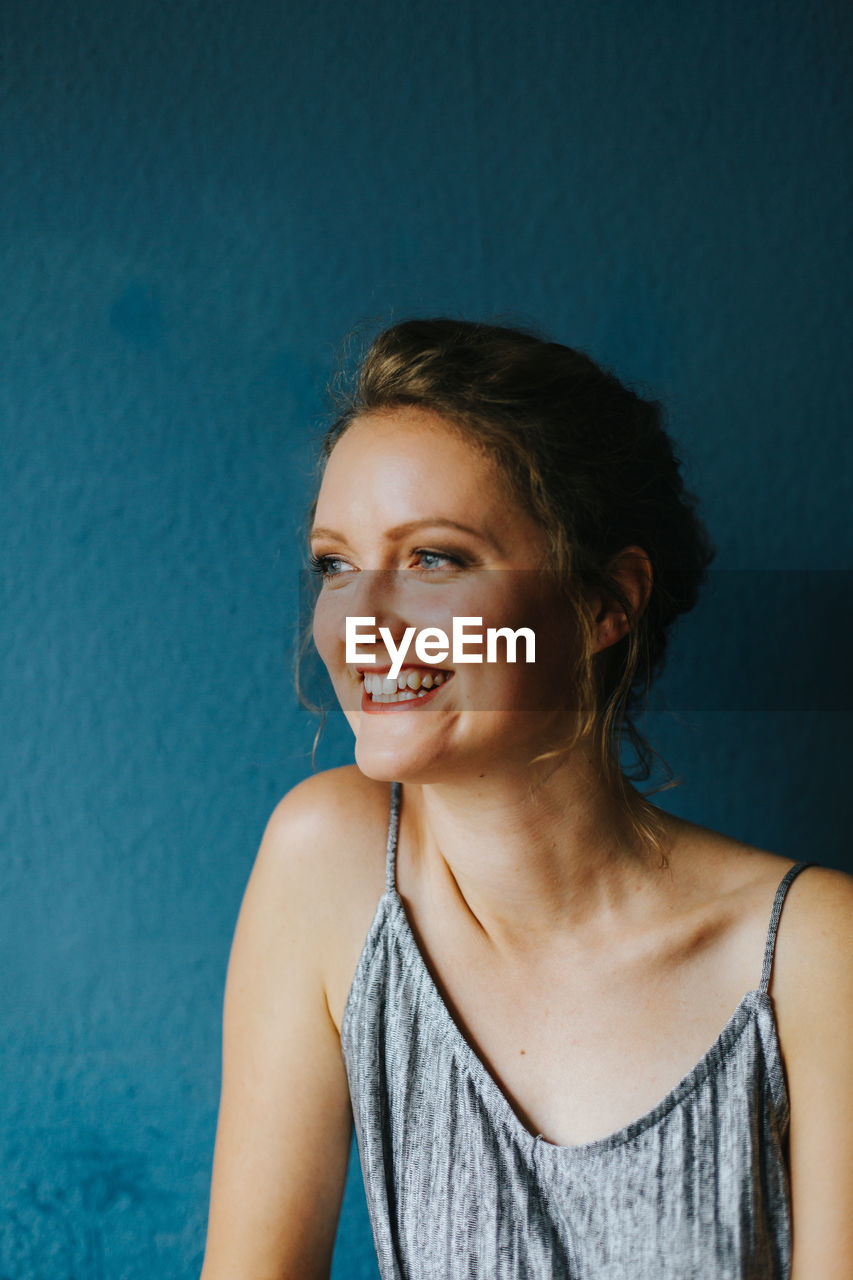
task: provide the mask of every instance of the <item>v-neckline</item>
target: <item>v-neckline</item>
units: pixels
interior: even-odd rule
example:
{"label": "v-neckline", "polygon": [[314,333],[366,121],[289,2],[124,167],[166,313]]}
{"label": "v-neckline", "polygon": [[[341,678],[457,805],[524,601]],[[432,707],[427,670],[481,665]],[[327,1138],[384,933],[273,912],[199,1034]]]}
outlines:
{"label": "v-neckline", "polygon": [[541,1134],[534,1135],[521,1120],[503,1090],[470,1043],[447,1005],[426,962],[408,918],[403,901],[395,886],[388,886],[383,896],[392,906],[406,945],[421,976],[424,988],[438,1012],[444,1036],[449,1038],[481,1089],[514,1132],[519,1141],[537,1149],[554,1153],[555,1158],[600,1153],[624,1144],[655,1125],[690,1095],[728,1054],[758,1010],[768,1007],[774,1034],[776,1030],[771,998],[757,987],[746,992],[714,1042],[680,1080],[649,1110],[620,1128],[599,1138],[580,1143],[560,1144],[550,1142]]}

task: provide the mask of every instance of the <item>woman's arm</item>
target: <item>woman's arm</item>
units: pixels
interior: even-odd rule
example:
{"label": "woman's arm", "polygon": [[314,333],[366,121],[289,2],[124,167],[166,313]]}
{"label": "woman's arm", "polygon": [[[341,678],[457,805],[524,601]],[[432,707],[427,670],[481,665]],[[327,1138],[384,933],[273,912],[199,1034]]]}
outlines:
{"label": "woman's arm", "polygon": [[229,963],[224,1010],[222,1091],[214,1161],[208,1234],[202,1280],[327,1280],[346,1177],[352,1127],[350,1103],[339,1038],[327,1006],[322,968],[323,943],[329,939],[328,896],[324,893],[327,864],[318,845],[317,796],[323,785],[320,776],[306,781],[286,796],[270,818],[241,908]]}
{"label": "woman's arm", "polygon": [[789,1145],[793,1224],[793,1259],[791,1280],[848,1280],[853,1274],[853,878],[834,870],[809,868],[791,886],[790,913],[787,902],[782,915],[773,976],[774,1003],[786,1067],[791,1108]]}

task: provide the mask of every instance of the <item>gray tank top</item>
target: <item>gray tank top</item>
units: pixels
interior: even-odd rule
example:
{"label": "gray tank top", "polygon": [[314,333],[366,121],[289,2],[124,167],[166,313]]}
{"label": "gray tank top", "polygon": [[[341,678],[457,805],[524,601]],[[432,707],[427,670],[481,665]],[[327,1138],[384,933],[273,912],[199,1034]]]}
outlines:
{"label": "gray tank top", "polygon": [[790,1110],[769,985],[778,922],[787,887],[807,863],[797,862],[782,879],[773,904],[759,988],[747,992],[713,1045],[681,1081],[648,1113],[603,1139],[570,1146],[553,1145],[527,1130],[452,1018],[418,948],[396,889],[395,868],[401,786],[392,784],[385,888],[360,957],[343,1015],[341,1038],[368,1207],[382,1280],[775,1280],[789,1277],[791,1249],[789,1191],[784,1152]]}

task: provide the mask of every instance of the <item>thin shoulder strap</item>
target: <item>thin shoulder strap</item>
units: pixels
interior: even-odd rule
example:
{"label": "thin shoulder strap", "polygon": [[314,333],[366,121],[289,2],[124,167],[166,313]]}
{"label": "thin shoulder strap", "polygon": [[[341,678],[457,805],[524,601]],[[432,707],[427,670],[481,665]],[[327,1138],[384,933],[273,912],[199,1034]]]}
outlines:
{"label": "thin shoulder strap", "polygon": [[390,812],[389,817],[386,852],[386,891],[395,890],[395,871],[401,797],[402,788],[400,782],[394,781],[391,786]]}
{"label": "thin shoulder strap", "polygon": [[793,880],[806,868],[816,864],[806,861],[800,861],[791,867],[782,879],[778,887],[773,905],[767,937],[759,991],[766,993],[768,989],[773,962],[778,924],[786,894]]}

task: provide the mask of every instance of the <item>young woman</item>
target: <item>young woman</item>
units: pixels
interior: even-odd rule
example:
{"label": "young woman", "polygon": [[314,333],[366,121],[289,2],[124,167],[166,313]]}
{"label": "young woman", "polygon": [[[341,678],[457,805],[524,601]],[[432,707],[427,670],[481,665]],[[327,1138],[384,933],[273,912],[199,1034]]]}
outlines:
{"label": "young woman", "polygon": [[[448,320],[408,321],[380,335],[363,361],[355,391],[326,438],[324,473],[312,515],[311,552],[322,582],[314,619],[315,641],[355,735],[355,765],[310,777],[281,800],[268,825],[237,926],[226,991],[223,1082],[203,1280],[307,1280],[328,1276],[354,1119],[382,1280],[651,1279],[846,1280],[853,1272],[853,880],[842,873],[785,858],[665,813],[635,788],[620,766],[620,740],[627,733],[647,778],[650,750],[631,719],[650,680],[662,667],[671,623],[693,605],[712,552],[655,407],[578,353],[521,332]],[[395,683],[389,674],[404,641],[435,627],[451,636],[454,617],[535,635],[534,663],[500,643],[487,663],[410,645]],[[347,618],[373,621],[357,657],[347,651]],[[761,626],[761,609],[738,625]]]}

